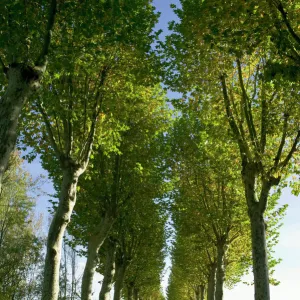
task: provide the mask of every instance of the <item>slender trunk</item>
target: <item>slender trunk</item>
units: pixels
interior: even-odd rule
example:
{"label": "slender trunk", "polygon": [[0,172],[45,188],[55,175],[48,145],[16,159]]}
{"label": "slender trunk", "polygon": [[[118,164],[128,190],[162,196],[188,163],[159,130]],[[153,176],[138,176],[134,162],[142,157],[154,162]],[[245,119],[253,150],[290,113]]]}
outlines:
{"label": "slender trunk", "polygon": [[194,292],[195,290],[195,300],[200,300],[200,286],[198,285],[196,286]]}
{"label": "slender trunk", "polygon": [[225,273],[224,267],[225,247],[224,243],[219,243],[217,246],[217,262],[216,281],[215,300],[223,300],[223,288]]}
{"label": "slender trunk", "polygon": [[134,288],[132,284],[133,283],[129,283],[127,286],[127,300],[131,300],[135,299],[133,297]]}
{"label": "slender trunk", "polygon": [[98,262],[99,255],[98,257],[98,252],[100,248],[105,240],[110,230],[113,223],[113,218],[107,213],[100,223],[98,227],[99,229],[98,233],[90,237],[88,244],[88,248],[87,259],[83,275],[82,281],[81,296],[81,300],[92,300],[92,287],[94,275],[99,261]]}
{"label": "slender trunk", "polygon": [[81,173],[70,168],[63,169],[63,176],[59,201],[59,204],[52,221],[50,227],[47,242],[47,251],[45,260],[43,284],[42,300],[55,300],[58,298],[59,288],[59,272],[61,256],[61,250],[63,237],[71,216],[76,200],[76,190],[78,178]]}
{"label": "slender trunk", "polygon": [[120,300],[121,298],[121,294],[123,286],[123,283],[125,275],[126,268],[125,265],[119,265],[118,267],[117,265],[116,276],[114,291],[114,296],[113,300]]}
{"label": "slender trunk", "polygon": [[211,265],[210,273],[208,279],[207,297],[207,300],[215,300],[215,283],[216,265],[214,264]]}
{"label": "slender trunk", "polygon": [[200,300],[204,300],[205,294],[205,287],[206,286],[202,285],[200,287]]}
{"label": "slender trunk", "polygon": [[15,64],[7,69],[8,86],[4,96],[0,100],[0,173],[0,193],[1,191],[3,175],[8,165],[10,155],[14,149],[17,137],[17,129],[19,117],[22,109],[31,91],[30,85],[32,78],[29,76],[34,72],[30,69],[20,64]]}
{"label": "slender trunk", "polygon": [[134,288],[134,300],[139,300],[139,293],[138,289]]}
{"label": "slender trunk", "polygon": [[105,266],[104,276],[99,296],[99,300],[110,300],[110,292],[112,288],[114,276],[115,274],[115,261],[116,247],[116,243],[113,241],[108,240],[108,247],[106,255]]}
{"label": "slender trunk", "polygon": [[67,252],[66,245],[65,242],[63,246],[64,256],[64,298],[67,299]]}
{"label": "slender trunk", "polygon": [[265,230],[265,225],[263,215],[259,210],[252,210],[252,213],[250,213],[251,229],[252,246],[253,268],[254,277],[255,293],[255,300],[270,300],[269,282],[268,261],[267,256],[267,252]]}

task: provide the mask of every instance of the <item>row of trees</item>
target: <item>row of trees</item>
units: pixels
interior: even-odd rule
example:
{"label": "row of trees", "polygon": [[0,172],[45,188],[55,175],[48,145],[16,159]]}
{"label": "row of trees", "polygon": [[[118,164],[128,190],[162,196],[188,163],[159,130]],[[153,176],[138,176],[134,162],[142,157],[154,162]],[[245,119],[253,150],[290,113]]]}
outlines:
{"label": "row of trees", "polygon": [[[152,29],[159,18],[149,0],[64,1],[47,0],[37,3],[30,1],[5,1],[0,30],[5,46],[0,51],[3,72],[0,105],[0,185],[1,197],[5,203],[5,179],[9,171],[9,162],[16,144],[23,150],[33,149],[26,157],[30,160],[39,155],[43,168],[47,170],[56,190],[52,210],[53,216],[47,237],[42,286],[41,299],[75,298],[92,299],[94,272],[105,274],[99,299],[107,299],[114,282],[114,299],[162,299],[159,282],[163,267],[165,240],[166,206],[171,210],[176,235],[172,255],[173,264],[168,293],[168,299],[203,298],[206,293],[208,300],[223,300],[223,284],[234,285],[250,267],[252,258],[256,300],[269,300],[270,269],[275,263],[271,256],[272,247],[277,241],[278,225],[285,208],[276,208],[279,192],[292,172],[297,172],[299,134],[299,93],[298,72],[300,39],[296,30],[298,5],[287,1],[228,1],[220,6],[218,1],[181,0],[182,8],[173,7],[180,21],[170,23],[171,33],[157,51],[150,47],[159,37]],[[68,275],[67,257],[61,262],[63,239],[67,228],[72,238],[65,242],[87,258],[81,282],[81,293],[77,293],[78,281],[75,275],[75,261],[71,259],[72,275]],[[183,93],[182,99],[173,103],[175,110],[168,108],[165,94],[160,85],[162,80],[173,90]],[[32,258],[41,254],[37,240],[28,238],[29,248],[23,251]],[[28,208],[19,227],[23,234],[28,216]],[[29,253],[36,249],[36,256]],[[2,221],[6,225],[6,213]]]}
{"label": "row of trees", "polygon": [[[207,221],[202,217],[198,228],[193,221],[197,234],[191,237],[190,247],[200,247],[204,253],[200,262],[206,262],[206,268],[199,270],[200,263],[195,273],[201,277],[188,282],[199,298],[198,286],[203,287],[203,274],[207,283],[207,299],[223,299],[221,287],[224,277],[230,282],[231,256],[235,257],[234,252],[241,253],[238,243],[242,240],[243,249],[239,260],[232,259],[247,268],[249,242],[243,241],[243,234],[251,238],[255,294],[255,300],[270,299],[269,287],[271,260],[268,256],[267,240],[275,234],[266,223],[275,224],[272,215],[279,215],[273,211],[277,188],[283,187],[290,173],[296,172],[299,159],[297,152],[300,137],[299,124],[299,42],[297,13],[299,5],[291,1],[228,1],[221,5],[216,1],[189,1],[181,0],[181,8],[174,8],[180,22],[172,22],[170,28],[174,32],[167,39],[166,48],[166,58],[168,62],[168,82],[176,90],[186,94],[189,110],[187,119],[189,126],[193,124],[195,110],[199,110],[196,119],[200,124],[196,130],[190,131],[190,138],[195,145],[194,153],[199,152],[200,160],[193,154],[193,162],[186,161],[189,152],[185,152],[187,156],[178,158],[180,168],[187,168],[187,175],[180,170],[180,177],[174,204],[187,212],[189,223],[191,219],[190,213],[196,213],[195,207],[200,208],[199,214],[206,212]],[[174,251],[174,270],[171,280],[169,293],[175,300],[174,286],[178,288],[178,279],[183,250],[182,245],[186,237],[181,226],[185,219],[185,212],[174,213],[174,223],[179,229]],[[201,143],[201,125],[203,132],[213,139],[213,148],[208,150]],[[214,113],[228,117],[224,120],[215,121]],[[224,129],[216,127],[215,123],[224,126],[229,125]],[[208,239],[212,245],[201,244]],[[191,201],[197,201],[197,205],[190,205]],[[216,277],[215,287],[211,282]],[[209,144],[209,140],[205,137],[204,142]],[[224,267],[229,268],[224,275]],[[211,115],[207,123],[207,114]],[[244,222],[249,219],[250,225]],[[207,110],[207,102],[211,109]],[[205,227],[202,222],[210,226]],[[216,131],[211,133],[213,127]]]}

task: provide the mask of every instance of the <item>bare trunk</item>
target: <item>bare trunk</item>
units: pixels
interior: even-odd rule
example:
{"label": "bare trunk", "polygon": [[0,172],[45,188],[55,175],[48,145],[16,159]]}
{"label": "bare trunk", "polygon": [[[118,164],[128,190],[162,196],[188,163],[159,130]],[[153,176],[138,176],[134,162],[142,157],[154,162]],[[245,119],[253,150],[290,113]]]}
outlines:
{"label": "bare trunk", "polygon": [[104,276],[99,296],[99,300],[110,300],[110,292],[112,288],[114,276],[115,274],[115,263],[116,245],[114,241],[108,241],[108,247],[106,255],[105,267]]}
{"label": "bare trunk", "polygon": [[133,299],[133,294],[134,288],[132,283],[129,283],[127,286],[127,300],[133,300],[134,298]]}
{"label": "bare trunk", "polygon": [[139,300],[139,293],[138,289],[134,288],[134,300]]}
{"label": "bare trunk", "polygon": [[0,193],[1,190],[3,175],[8,165],[9,158],[14,149],[17,137],[17,132],[18,120],[22,109],[31,91],[30,84],[33,71],[29,68],[20,64],[15,64],[7,69],[8,86],[6,91],[0,102],[0,175]]}
{"label": "bare trunk", "polygon": [[254,282],[255,292],[255,300],[270,300],[269,281],[268,263],[265,230],[265,226],[263,214],[267,204],[268,193],[271,185],[264,187],[263,192],[264,197],[258,200],[255,193],[255,180],[257,171],[254,166],[248,164],[243,167],[242,175],[244,184],[245,192],[248,208],[248,212],[251,224],[252,255],[253,263]]}
{"label": "bare trunk", "polygon": [[80,173],[78,171],[74,171],[71,167],[63,170],[63,176],[61,189],[58,208],[57,208],[50,226],[47,242],[47,251],[45,261],[43,285],[42,300],[55,300],[58,298],[59,288],[59,272],[61,256],[61,250],[63,237],[71,216],[76,200],[76,190],[78,179]]}
{"label": "bare trunk", "polygon": [[196,286],[194,292],[195,290],[195,300],[200,300],[200,286],[198,285]]}
{"label": "bare trunk", "polygon": [[223,300],[223,287],[225,274],[224,265],[225,250],[225,246],[223,243],[219,243],[217,246],[217,262],[216,281],[215,300]]}
{"label": "bare trunk", "polygon": [[205,287],[206,286],[202,285],[200,287],[200,300],[204,300],[205,292]]}
{"label": "bare trunk", "polygon": [[265,231],[265,225],[264,221],[263,214],[258,211],[254,211],[250,214],[251,228],[252,247],[253,265],[254,281],[255,289],[255,300],[270,300],[269,281],[268,263],[267,254],[266,240]]}
{"label": "bare trunk", "polygon": [[98,233],[93,235],[90,239],[88,243],[88,248],[87,259],[84,271],[82,280],[81,297],[82,300],[88,300],[92,299],[92,287],[94,275],[99,261],[98,262],[99,255],[98,257],[98,252],[100,248],[105,240],[110,230],[113,223],[113,218],[107,213],[99,225],[99,229]]}
{"label": "bare trunk", "polygon": [[114,290],[114,296],[113,300],[120,300],[121,298],[121,294],[123,286],[123,283],[125,275],[126,267],[123,265],[119,265],[121,266],[117,266],[116,275],[115,285]]}
{"label": "bare trunk", "polygon": [[215,281],[216,269],[216,265],[214,264],[211,265],[210,273],[208,279],[207,297],[207,300],[215,300]]}

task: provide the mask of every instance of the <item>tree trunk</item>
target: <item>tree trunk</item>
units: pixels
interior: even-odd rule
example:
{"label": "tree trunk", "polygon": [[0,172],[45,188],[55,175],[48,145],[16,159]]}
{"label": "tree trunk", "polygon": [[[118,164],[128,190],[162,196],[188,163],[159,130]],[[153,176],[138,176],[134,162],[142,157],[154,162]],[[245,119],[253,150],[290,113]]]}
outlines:
{"label": "tree trunk", "polygon": [[207,300],[215,300],[215,283],[216,265],[214,264],[211,265],[210,273],[208,279],[207,297]]}
{"label": "tree trunk", "polygon": [[105,266],[104,276],[101,289],[99,296],[99,300],[110,300],[110,292],[112,288],[114,276],[115,274],[115,261],[116,247],[116,243],[113,241],[108,241],[108,247],[106,255]]}
{"label": "tree trunk", "polygon": [[200,286],[198,285],[196,286],[194,292],[195,290],[195,300],[200,300]]}
{"label": "tree trunk", "polygon": [[15,64],[7,69],[8,86],[4,96],[0,100],[0,174],[0,193],[1,190],[3,175],[8,165],[10,155],[14,149],[17,137],[17,127],[20,114],[23,107],[31,91],[30,85],[34,77],[34,73],[32,69],[20,64]]}
{"label": "tree trunk", "polygon": [[253,264],[254,283],[255,291],[255,300],[270,300],[269,281],[267,253],[264,217],[263,218],[264,211],[267,205],[267,201],[268,195],[271,185],[264,187],[262,191],[263,197],[258,201],[255,191],[255,183],[257,171],[255,165],[247,164],[243,166],[242,175],[248,208],[248,214],[250,219],[251,225],[252,256]]}
{"label": "tree trunk", "polygon": [[105,240],[110,230],[113,223],[113,218],[107,213],[100,223],[98,227],[99,228],[99,232],[90,237],[88,244],[88,248],[87,259],[84,271],[82,280],[81,299],[84,300],[92,300],[92,288],[93,280],[96,268],[98,264],[98,252],[100,248]]}
{"label": "tree trunk", "polygon": [[223,300],[223,288],[225,273],[224,267],[225,247],[224,243],[219,243],[217,246],[217,262],[216,281],[215,300]]}
{"label": "tree trunk", "polygon": [[117,266],[116,275],[115,285],[114,290],[114,296],[113,300],[120,300],[121,298],[121,294],[123,286],[123,283],[125,275],[126,267],[123,265],[119,265],[121,266]]}
{"label": "tree trunk", "polygon": [[133,297],[134,285],[133,287],[132,283],[129,283],[127,286],[127,300],[131,300],[135,299]]}
{"label": "tree trunk", "polygon": [[76,189],[79,176],[82,172],[76,171],[72,168],[65,168],[63,171],[63,176],[59,201],[59,204],[52,221],[50,227],[47,242],[47,251],[45,260],[44,273],[42,297],[42,300],[55,300],[58,298],[59,288],[59,271],[61,256],[61,250],[63,237],[71,216],[76,200]]}
{"label": "tree trunk", "polygon": [[265,224],[264,220],[263,215],[258,209],[252,209],[250,214],[251,228],[252,247],[253,265],[254,281],[255,289],[255,300],[270,300],[269,281],[268,263],[267,254],[266,240],[265,231]]}
{"label": "tree trunk", "polygon": [[137,288],[134,288],[134,300],[139,300],[139,292]]}
{"label": "tree trunk", "polygon": [[204,300],[205,292],[205,287],[206,286],[202,285],[200,287],[200,300]]}

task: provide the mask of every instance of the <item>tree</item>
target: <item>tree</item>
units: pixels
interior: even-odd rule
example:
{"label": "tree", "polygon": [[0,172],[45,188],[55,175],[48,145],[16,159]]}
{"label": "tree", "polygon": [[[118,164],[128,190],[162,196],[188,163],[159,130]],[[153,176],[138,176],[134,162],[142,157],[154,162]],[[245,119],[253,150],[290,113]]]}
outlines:
{"label": "tree", "polygon": [[38,297],[40,292],[37,280],[38,270],[41,266],[42,256],[42,240],[39,236],[40,220],[35,220],[33,211],[35,204],[34,199],[29,196],[30,193],[36,194],[35,191],[38,187],[36,182],[22,169],[22,161],[16,152],[11,157],[8,167],[3,177],[3,186],[0,198],[0,288],[1,296],[6,299],[31,299],[36,296]]}
{"label": "tree", "polygon": [[[62,237],[70,219],[76,200],[76,191],[78,179],[85,171],[88,165],[95,137],[97,137],[96,145],[105,134],[104,129],[112,130],[108,135],[112,136],[119,130],[118,121],[113,118],[109,111],[115,105],[122,104],[117,93],[127,91],[132,94],[133,82],[142,82],[147,85],[151,85],[155,81],[156,74],[149,69],[150,64],[155,63],[155,58],[149,47],[155,36],[150,34],[157,17],[153,11],[153,7],[145,0],[137,0],[126,5],[108,1],[80,2],[65,2],[61,4],[58,19],[60,26],[55,32],[55,38],[53,44],[53,54],[56,58],[51,60],[39,96],[34,102],[32,107],[28,108],[24,115],[24,143],[33,147],[35,151],[41,155],[43,165],[54,179],[56,188],[58,192],[59,202],[49,230],[45,268],[43,299],[56,299],[59,291],[58,284]],[[144,22],[125,24],[137,18],[142,18]],[[104,120],[106,114],[112,117],[109,122]],[[32,121],[41,120],[41,125]],[[105,122],[107,126],[101,127]],[[145,70],[149,70],[146,76]]]}
{"label": "tree", "polygon": [[[262,32],[262,25],[265,32],[268,25],[271,29],[274,22],[261,23],[260,13],[252,2],[243,7],[239,3],[240,15],[245,21],[241,23],[239,18],[234,19],[233,10],[228,8],[233,3],[227,3],[217,9],[214,2],[209,3],[193,1],[182,1],[183,10],[176,10],[180,20],[179,24],[171,24],[175,32],[168,40],[172,57],[171,65],[176,67],[177,73],[173,77],[174,88],[180,81],[180,89],[199,94],[204,93],[211,98],[211,103],[217,107],[222,103],[224,113],[226,113],[232,134],[239,148],[243,182],[249,217],[251,222],[253,262],[254,266],[255,290],[255,300],[269,299],[269,278],[265,232],[264,214],[266,210],[270,191],[286,178],[292,170],[293,156],[296,152],[300,137],[299,127],[298,96],[293,92],[299,90],[298,83],[282,73],[278,73],[271,79],[269,75],[269,66],[277,62],[284,63],[284,59],[279,56],[273,46]],[[227,11],[227,18],[220,18],[219,13]],[[208,18],[199,19],[197,14],[202,14]],[[256,23],[252,24],[249,20],[255,19]],[[234,11],[237,12],[237,6],[234,6]],[[262,6],[268,5],[263,1]],[[223,30],[224,26],[229,30]]]}
{"label": "tree", "polygon": [[[3,11],[0,30],[2,35],[1,40],[2,48],[0,52],[0,62],[2,70],[9,84],[2,84],[6,91],[1,95],[0,102],[1,107],[0,114],[0,192],[4,172],[7,168],[10,156],[15,147],[17,137],[18,125],[18,121],[23,107],[32,93],[40,86],[42,78],[46,70],[51,39],[57,8],[56,0],[41,1],[38,6],[37,3],[16,1],[12,4],[10,0],[3,3]],[[44,20],[48,20],[46,27]],[[46,11],[45,7],[50,7]]]}

